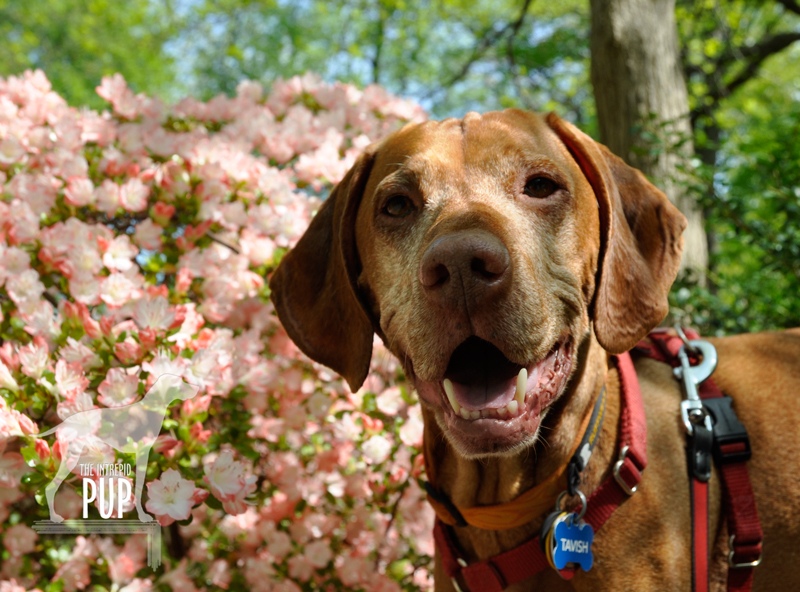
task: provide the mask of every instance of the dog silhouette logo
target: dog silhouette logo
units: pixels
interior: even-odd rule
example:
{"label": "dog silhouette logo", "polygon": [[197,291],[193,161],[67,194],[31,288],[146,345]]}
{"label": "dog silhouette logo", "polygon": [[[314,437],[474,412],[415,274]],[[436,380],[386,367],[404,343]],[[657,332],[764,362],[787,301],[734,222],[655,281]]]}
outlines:
{"label": "dog silhouette logo", "polygon": [[[124,475],[130,472],[130,464],[113,462],[113,450],[134,455],[135,463],[134,501],[140,522],[153,522],[153,517],[146,513],[142,506],[142,495],[149,453],[160,432],[170,404],[177,400],[185,401],[195,396],[200,390],[176,375],[164,374],[159,377],[141,400],[125,406],[92,409],[75,413],[53,428],[35,435],[40,438],[53,434],[61,444],[61,461],[55,476],[45,490],[51,521],[57,523],[65,521],[54,509],[54,499],[59,486],[78,467],[83,478],[84,518],[86,518],[88,503],[97,499],[102,519],[110,517],[117,501],[118,517],[122,517],[123,507],[130,502],[131,490],[130,483]],[[116,493],[113,487],[116,480]]]}

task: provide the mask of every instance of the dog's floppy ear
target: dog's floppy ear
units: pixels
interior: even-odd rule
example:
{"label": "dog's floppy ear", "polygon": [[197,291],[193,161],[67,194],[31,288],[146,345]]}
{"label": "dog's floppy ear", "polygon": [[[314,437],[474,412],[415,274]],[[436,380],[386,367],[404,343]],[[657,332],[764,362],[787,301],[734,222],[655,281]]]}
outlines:
{"label": "dog's floppy ear", "polygon": [[357,254],[355,244],[355,221],[358,208],[373,161],[373,152],[368,148],[324,202],[305,233],[293,249],[285,255],[270,279],[271,296],[278,315],[289,336],[306,355],[338,372],[345,378],[353,391],[359,388],[368,374],[373,342],[373,325],[360,299],[356,282],[358,271]]}
{"label": "dog's floppy ear", "polygon": [[550,113],[545,120],[564,143],[578,163],[593,189],[599,205],[601,230],[601,251],[599,256],[597,285],[592,306],[595,333],[600,344],[610,353],[621,353],[630,349],[668,314],[667,295],[679,269],[686,219],[661,191],[652,185],[641,172],[629,166],[603,146],[554,113]]}

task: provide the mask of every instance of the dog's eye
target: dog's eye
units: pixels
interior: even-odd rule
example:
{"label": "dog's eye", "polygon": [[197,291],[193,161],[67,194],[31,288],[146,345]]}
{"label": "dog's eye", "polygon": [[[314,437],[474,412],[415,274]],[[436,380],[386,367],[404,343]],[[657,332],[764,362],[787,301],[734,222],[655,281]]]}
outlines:
{"label": "dog's eye", "polygon": [[414,205],[410,198],[404,195],[396,195],[389,198],[383,208],[384,213],[392,217],[401,218],[408,216],[414,209]]}
{"label": "dog's eye", "polygon": [[551,195],[558,189],[558,185],[549,178],[540,176],[528,180],[525,186],[524,191],[525,194],[531,197],[538,198],[545,198]]}

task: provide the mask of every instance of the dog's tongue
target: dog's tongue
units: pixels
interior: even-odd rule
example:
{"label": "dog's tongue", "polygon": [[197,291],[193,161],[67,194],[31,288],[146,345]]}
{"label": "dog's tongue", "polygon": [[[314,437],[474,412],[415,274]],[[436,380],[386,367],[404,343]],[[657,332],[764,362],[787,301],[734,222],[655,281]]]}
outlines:
{"label": "dog's tongue", "polygon": [[460,406],[470,411],[474,410],[493,409],[504,407],[514,398],[517,380],[515,376],[514,378],[502,381],[492,382],[484,380],[466,384],[452,381],[453,389],[456,400]]}
{"label": "dog's tongue", "polygon": [[522,367],[509,361],[495,346],[476,337],[470,337],[454,351],[445,376],[452,382],[454,396],[459,405],[468,410],[494,409],[504,407],[514,398],[517,382],[517,376]]}

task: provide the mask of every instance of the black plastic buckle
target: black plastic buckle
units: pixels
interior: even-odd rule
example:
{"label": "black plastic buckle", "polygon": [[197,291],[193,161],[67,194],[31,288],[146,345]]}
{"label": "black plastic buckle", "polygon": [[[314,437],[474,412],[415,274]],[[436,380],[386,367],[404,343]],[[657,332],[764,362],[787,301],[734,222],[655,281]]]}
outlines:
{"label": "black plastic buckle", "polygon": [[[732,398],[727,396],[702,399],[703,404],[711,416],[713,425],[713,454],[717,463],[724,464],[747,461],[751,458],[751,448],[748,434],[746,429],[739,419],[732,407]],[[725,453],[722,450],[722,446],[742,443],[746,446],[743,450]]]}
{"label": "black plastic buckle", "polygon": [[694,424],[692,434],[688,436],[688,444],[687,448],[688,462],[691,474],[696,479],[702,482],[707,482],[711,479],[713,440],[713,433],[704,424],[703,419]]}

